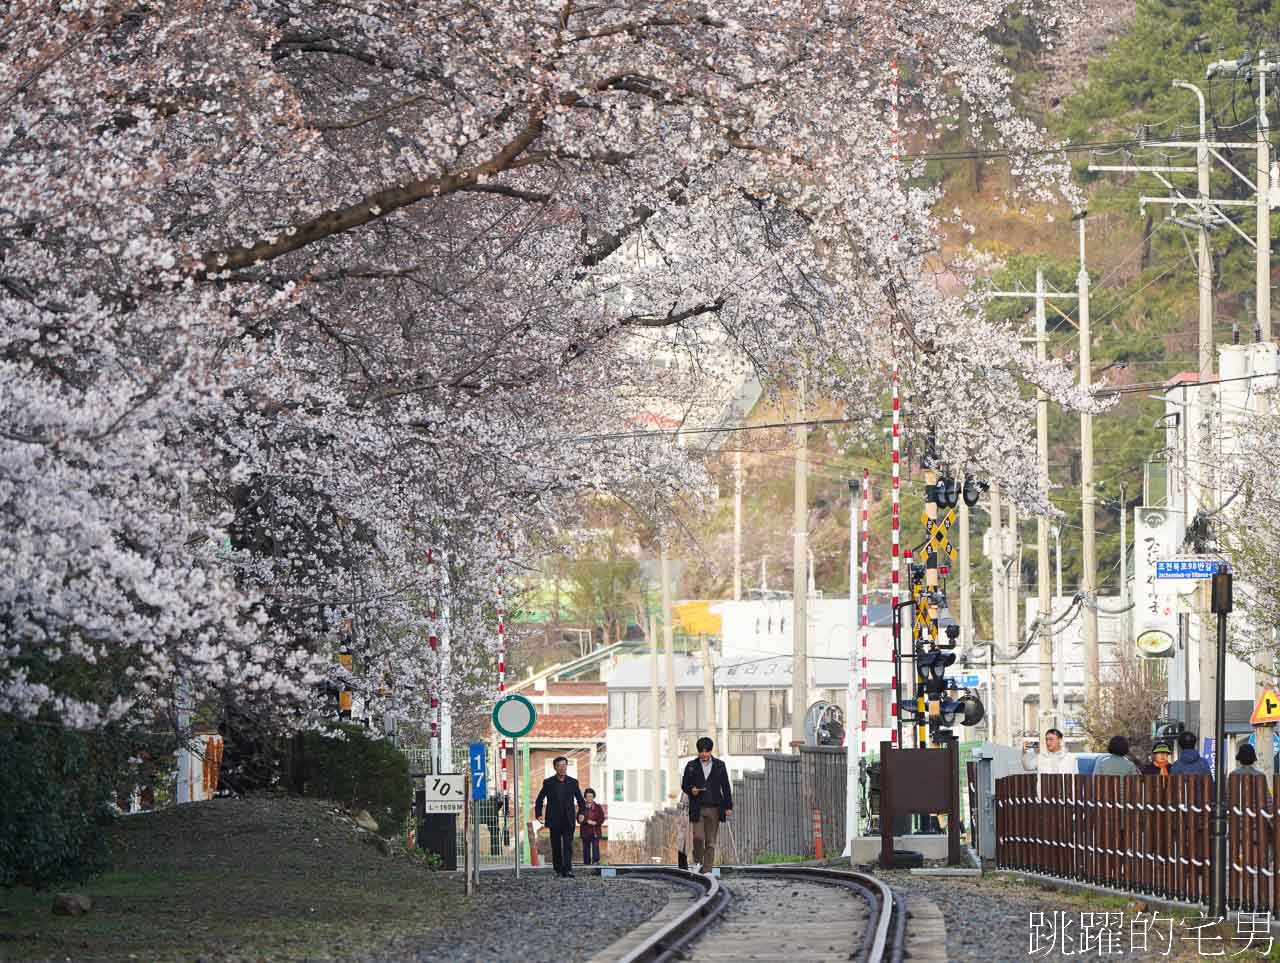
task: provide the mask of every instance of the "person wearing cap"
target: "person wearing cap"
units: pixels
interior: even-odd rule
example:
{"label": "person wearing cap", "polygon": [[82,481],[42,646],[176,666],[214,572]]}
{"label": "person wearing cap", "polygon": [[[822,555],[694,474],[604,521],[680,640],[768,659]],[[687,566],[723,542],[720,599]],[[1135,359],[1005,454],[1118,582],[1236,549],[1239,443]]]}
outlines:
{"label": "person wearing cap", "polygon": [[1142,767],[1142,775],[1161,775],[1168,776],[1172,760],[1172,748],[1167,742],[1160,742],[1153,747],[1151,761]]}

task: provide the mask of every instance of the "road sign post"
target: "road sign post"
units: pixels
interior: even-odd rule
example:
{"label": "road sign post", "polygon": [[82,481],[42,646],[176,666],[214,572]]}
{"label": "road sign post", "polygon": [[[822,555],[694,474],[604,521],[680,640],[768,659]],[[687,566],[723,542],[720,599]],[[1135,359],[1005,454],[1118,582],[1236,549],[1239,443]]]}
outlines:
{"label": "road sign post", "polygon": [[514,820],[514,852],[513,856],[515,876],[519,879],[521,849],[520,828],[524,813],[520,793],[519,739],[533,730],[536,719],[536,713],[531,702],[521,694],[513,693],[502,698],[495,704],[492,714],[492,722],[498,731],[513,740],[513,795],[516,801],[516,812]]}
{"label": "road sign post", "polygon": [[467,879],[467,892],[471,893],[477,888],[480,876],[480,853],[479,830],[481,818],[480,806],[487,803],[487,746],[481,742],[474,742],[469,745],[469,781],[472,821],[470,845],[471,849],[471,867]]}

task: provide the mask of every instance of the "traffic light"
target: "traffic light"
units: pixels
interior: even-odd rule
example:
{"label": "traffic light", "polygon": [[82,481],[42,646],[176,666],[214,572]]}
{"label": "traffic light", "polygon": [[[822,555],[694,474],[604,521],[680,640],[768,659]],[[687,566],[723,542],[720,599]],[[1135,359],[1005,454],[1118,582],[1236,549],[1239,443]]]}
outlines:
{"label": "traffic light", "polygon": [[948,624],[945,628],[946,643],[939,643],[943,647],[951,649],[955,648],[958,644],[958,639],[960,632],[960,627],[956,624]]}

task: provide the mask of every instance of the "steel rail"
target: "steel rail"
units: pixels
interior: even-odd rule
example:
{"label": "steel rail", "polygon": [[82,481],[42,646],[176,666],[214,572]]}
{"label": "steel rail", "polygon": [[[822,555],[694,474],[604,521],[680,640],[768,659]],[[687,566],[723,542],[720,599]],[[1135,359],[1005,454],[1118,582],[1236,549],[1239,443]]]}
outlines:
{"label": "steel rail", "polygon": [[[866,963],[902,963],[905,951],[906,900],[877,877],[852,871],[787,865],[783,866],[721,867],[723,875],[785,878],[805,882],[841,886],[855,892],[865,900],[870,910],[873,922],[863,930],[858,959]],[[640,878],[657,878],[699,890],[703,895],[694,905],[620,959],[619,963],[658,963],[681,958],[680,950],[698,938],[704,930],[721,916],[731,901],[730,893],[716,879],[666,866],[615,866],[616,874]]]}
{"label": "steel rail", "polygon": [[671,867],[638,865],[613,867],[617,875],[638,878],[662,879],[695,890],[701,894],[694,904],[630,952],[621,957],[617,963],[661,963],[680,958],[680,950],[699,936],[709,925],[720,917],[730,902],[730,894],[720,884],[718,879]]}

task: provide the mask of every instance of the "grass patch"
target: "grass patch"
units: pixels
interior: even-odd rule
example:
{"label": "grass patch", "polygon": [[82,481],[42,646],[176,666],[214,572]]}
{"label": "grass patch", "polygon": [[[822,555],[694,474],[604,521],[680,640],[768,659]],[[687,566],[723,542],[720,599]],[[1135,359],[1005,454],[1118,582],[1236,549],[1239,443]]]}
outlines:
{"label": "grass patch", "polygon": [[420,859],[404,853],[386,857],[332,811],[332,804],[313,799],[268,797],[252,799],[220,799],[122,819],[109,829],[114,869],[73,890],[92,897],[94,910],[81,918],[52,916],[52,893],[19,889],[0,890],[0,960],[168,960],[243,961],[347,958],[380,949],[400,940],[424,937],[438,926],[483,908],[479,899],[466,906],[460,880],[431,872]]}
{"label": "grass patch", "polygon": [[802,863],[807,861],[806,857],[802,856],[772,853],[765,852],[758,855],[754,862],[759,865]]}

